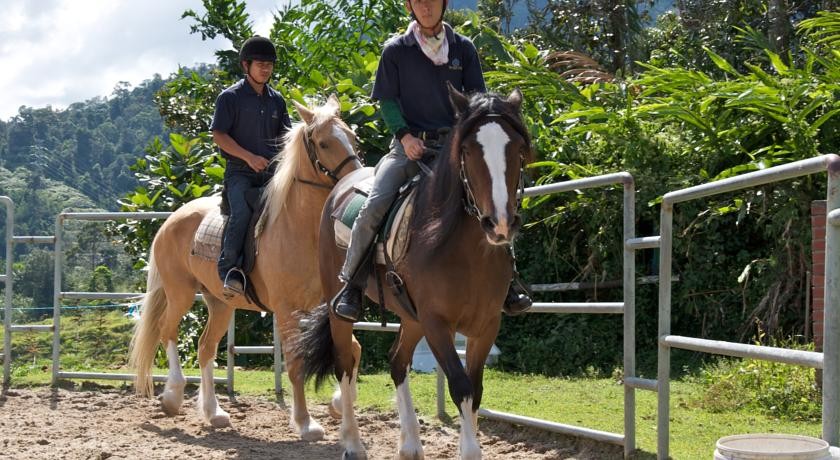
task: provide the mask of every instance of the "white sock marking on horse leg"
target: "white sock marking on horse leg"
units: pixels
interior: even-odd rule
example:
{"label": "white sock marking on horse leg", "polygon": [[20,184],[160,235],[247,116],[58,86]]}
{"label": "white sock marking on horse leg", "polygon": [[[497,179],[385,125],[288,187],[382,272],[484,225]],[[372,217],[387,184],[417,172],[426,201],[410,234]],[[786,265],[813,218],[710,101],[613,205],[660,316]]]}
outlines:
{"label": "white sock marking on horse leg", "polygon": [[400,448],[398,454],[399,458],[423,458],[423,450],[419,435],[420,431],[420,427],[416,415],[409,386],[409,367],[406,371],[405,379],[397,388],[397,403],[400,422],[401,433]]}
{"label": "white sock marking on horse leg", "polygon": [[293,400],[292,415],[290,419],[290,423],[295,431],[299,433],[302,440],[307,441],[317,441],[323,439],[325,433],[323,428],[311,415],[307,409],[303,386],[293,382],[291,386],[292,388],[292,402]]}
{"label": "white sock marking on horse leg", "polygon": [[221,409],[216,398],[213,377],[213,361],[211,358],[201,369],[201,381],[197,407],[202,414],[214,427],[219,428],[230,426],[229,414],[225,411]]}
{"label": "white sock marking on horse leg", "polygon": [[499,225],[508,226],[508,219],[506,208],[508,197],[507,185],[505,179],[506,167],[505,148],[510,139],[508,135],[498,123],[492,122],[481,126],[476,135],[476,139],[483,149],[484,157],[492,182],[492,195]]}
{"label": "white sock marking on horse leg", "polygon": [[461,402],[460,433],[460,452],[462,460],[476,460],[481,458],[481,451],[478,443],[476,430],[473,424],[474,414],[472,407],[472,398],[466,398]]}
{"label": "white sock marking on horse leg", "polygon": [[[348,138],[346,133],[337,125],[333,125],[332,132],[334,137],[338,139],[344,146],[349,156],[351,155],[355,155],[355,152]],[[362,167],[360,160],[354,160],[358,167]]]}
{"label": "white sock marking on horse leg", "polygon": [[177,347],[177,343],[171,340],[167,342],[166,351],[169,369],[164,391],[161,397],[161,402],[164,412],[170,415],[177,414],[183,402],[183,392],[186,381],[180,363]]}
{"label": "white sock marking on horse leg", "polygon": [[355,391],[355,379],[344,373],[340,382],[340,387],[342,395],[342,421],[340,431],[340,436],[345,448],[348,453],[363,454],[365,449],[361,441],[357,422],[354,411]]}

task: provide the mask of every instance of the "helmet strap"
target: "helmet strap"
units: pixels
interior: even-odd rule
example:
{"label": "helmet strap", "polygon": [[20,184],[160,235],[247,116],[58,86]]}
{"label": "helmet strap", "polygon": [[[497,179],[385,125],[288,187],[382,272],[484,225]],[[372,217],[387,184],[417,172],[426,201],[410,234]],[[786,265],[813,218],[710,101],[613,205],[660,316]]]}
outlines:
{"label": "helmet strap", "polygon": [[252,62],[254,61],[243,61],[246,62],[246,70],[245,77],[249,84],[256,85],[265,86],[269,83],[267,81],[263,83],[259,83],[251,74],[251,70]]}

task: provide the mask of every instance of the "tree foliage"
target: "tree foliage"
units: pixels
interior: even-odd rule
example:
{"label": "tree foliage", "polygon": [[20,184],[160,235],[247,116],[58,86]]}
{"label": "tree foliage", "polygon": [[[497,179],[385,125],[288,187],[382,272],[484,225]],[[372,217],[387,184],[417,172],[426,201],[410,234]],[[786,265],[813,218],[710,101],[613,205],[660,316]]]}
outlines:
{"label": "tree foliage", "polygon": [[[840,143],[837,13],[818,13],[803,3],[787,2],[783,11],[765,1],[712,2],[706,17],[689,2],[680,2],[680,14],[665,14],[651,27],[634,1],[576,2],[548,1],[552,14],[533,18],[530,30],[511,36],[502,35],[497,20],[473,13],[450,13],[460,30],[476,42],[490,88],[504,93],[517,86],[525,95],[524,117],[533,134],[539,161],[528,169],[537,184],[627,170],[635,175],[637,191],[637,234],[644,236],[657,234],[659,201],[665,192],[838,150]],[[804,277],[809,258],[808,202],[824,195],[824,179],[815,176],[680,205],[676,215],[674,333],[715,338],[751,337],[757,324],[772,337],[802,332]],[[338,92],[344,116],[358,133],[363,152],[372,157],[384,152],[388,136],[369,98],[381,44],[407,23],[399,2],[306,0],[279,10],[270,35],[280,47],[274,82],[286,98],[308,103]],[[530,282],[582,281],[596,283],[621,279],[620,191],[606,189],[524,200],[529,225],[517,247],[521,268]],[[126,210],[173,209],[185,201],[214,191],[222,164],[206,135],[215,93],[238,78],[220,56],[216,72],[180,74],[160,92],[159,105],[168,126],[183,136],[149,146],[147,157],[134,165],[143,185],[121,201]],[[499,339],[504,367],[524,371],[567,373],[593,366],[606,369],[619,363],[620,320],[599,317],[563,316],[527,317],[506,319]],[[223,0],[203,3],[222,12],[193,17],[202,36],[224,35],[235,45],[247,30],[248,19],[237,13],[242,2]],[[640,286],[637,300],[639,348],[655,355],[656,290]],[[580,72],[551,64],[559,51],[569,50],[591,54],[607,77],[594,84],[578,78]],[[621,291],[607,288],[542,296],[546,300],[616,300]],[[137,225],[122,228],[139,255],[148,245],[154,230]],[[657,258],[648,252],[640,255],[640,274],[657,274]],[[793,24],[784,46],[769,38],[783,19]],[[482,2],[484,13],[509,2]]]}

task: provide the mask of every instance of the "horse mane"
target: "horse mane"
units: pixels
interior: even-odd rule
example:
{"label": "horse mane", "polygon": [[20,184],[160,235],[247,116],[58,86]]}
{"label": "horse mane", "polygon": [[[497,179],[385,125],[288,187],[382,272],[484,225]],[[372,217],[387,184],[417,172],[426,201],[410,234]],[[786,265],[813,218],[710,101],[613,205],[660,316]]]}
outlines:
{"label": "horse mane", "polygon": [[466,215],[464,208],[465,193],[460,179],[460,147],[465,137],[471,133],[476,124],[489,115],[500,115],[513,124],[514,129],[523,136],[530,152],[530,137],[520,115],[503,96],[495,93],[475,93],[470,96],[467,109],[457,116],[453,129],[439,154],[431,163],[432,175],[423,175],[417,185],[418,189],[414,210],[409,227],[412,234],[412,244],[418,244],[427,254],[443,245],[455,231]]}
{"label": "horse mane", "polygon": [[[274,222],[286,207],[291,186],[296,180],[296,173],[301,163],[309,161],[306,146],[306,135],[308,125],[304,122],[296,122],[284,136],[284,149],[272,160],[279,163],[275,173],[265,188],[264,195],[266,202],[266,210],[267,222]],[[332,120],[336,116],[331,110],[321,106],[313,109],[315,115],[312,122],[313,130]]]}

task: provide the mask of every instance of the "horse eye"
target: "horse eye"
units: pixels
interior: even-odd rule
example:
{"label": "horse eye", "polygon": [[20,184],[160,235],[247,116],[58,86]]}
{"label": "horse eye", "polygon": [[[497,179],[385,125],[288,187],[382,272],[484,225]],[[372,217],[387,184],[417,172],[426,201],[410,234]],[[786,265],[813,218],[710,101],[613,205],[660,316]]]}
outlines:
{"label": "horse eye", "polygon": [[320,143],[319,141],[319,147],[323,149],[324,149],[328,148],[328,144],[325,142],[321,141]]}

